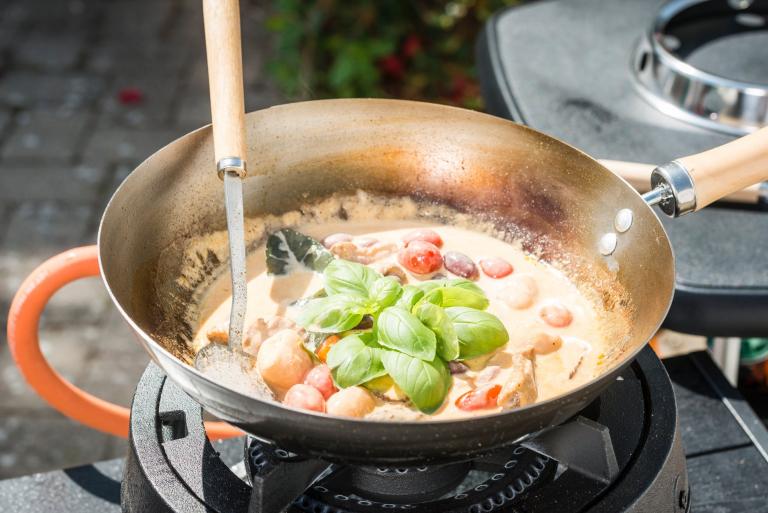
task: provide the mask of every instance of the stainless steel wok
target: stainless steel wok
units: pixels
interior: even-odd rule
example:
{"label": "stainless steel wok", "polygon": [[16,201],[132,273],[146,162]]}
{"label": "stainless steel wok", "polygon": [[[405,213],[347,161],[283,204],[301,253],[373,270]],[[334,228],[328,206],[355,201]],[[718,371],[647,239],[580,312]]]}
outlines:
{"label": "stainless steel wok", "polygon": [[[244,185],[247,218],[286,213],[333,194],[362,190],[379,194],[407,196],[452,207],[490,221],[509,236],[525,238],[527,248],[563,270],[602,301],[600,306],[622,326],[599,377],[563,396],[512,411],[465,420],[430,422],[377,422],[343,419],[294,410],[240,394],[208,379],[189,365],[198,295],[228,264],[205,244],[216,244],[210,234],[225,229],[221,182],[212,168],[213,152],[211,129],[206,127],[178,139],[147,159],[121,184],[104,213],[99,232],[99,261],[103,279],[116,305],[158,365],[208,411],[258,437],[272,441],[287,450],[339,460],[373,463],[400,463],[461,459],[510,443],[524,435],[564,421],[591,402],[635,356],[657,330],[670,305],[674,287],[674,257],[665,231],[646,201],[623,180],[580,151],[534,130],[480,113],[431,104],[383,100],[330,100],[284,105],[246,115],[248,176]],[[758,132],[731,145],[657,168],[653,178],[656,188],[645,198],[673,213],[700,208],[721,196],[767,176],[765,133]],[[622,232],[615,227],[618,211],[631,211],[631,227]],[[260,238],[254,234],[249,242],[253,247]]]}

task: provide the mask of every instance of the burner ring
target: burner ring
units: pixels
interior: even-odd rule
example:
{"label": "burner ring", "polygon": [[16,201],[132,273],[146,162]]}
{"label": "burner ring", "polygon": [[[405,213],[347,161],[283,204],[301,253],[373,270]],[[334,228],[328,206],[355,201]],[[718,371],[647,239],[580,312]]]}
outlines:
{"label": "burner ring", "polygon": [[743,135],[768,125],[768,84],[751,83],[724,77],[698,68],[685,61],[683,52],[679,52],[680,41],[673,33],[674,29],[705,19],[722,19],[726,24],[724,30],[716,36],[727,35],[731,33],[765,30],[768,19],[768,3],[761,0],[672,0],[661,8],[652,28],[641,40],[633,56],[631,65],[636,84],[642,96],[657,109],[670,116],[693,124],[733,135]]}

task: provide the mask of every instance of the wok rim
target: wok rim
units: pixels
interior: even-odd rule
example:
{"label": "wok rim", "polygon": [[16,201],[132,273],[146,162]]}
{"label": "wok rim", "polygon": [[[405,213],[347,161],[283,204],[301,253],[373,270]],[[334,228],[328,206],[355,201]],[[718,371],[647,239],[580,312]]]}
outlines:
{"label": "wok rim", "polygon": [[[587,390],[603,385],[600,390],[608,386],[607,380],[626,368],[647,345],[653,335],[622,356],[611,369],[600,374],[585,383],[562,394],[518,408],[493,413],[462,418],[399,421],[371,420],[336,416],[318,412],[305,411],[287,407],[276,401],[265,401],[222,385],[206,376],[192,366],[183,362],[145,332],[131,317],[116,298],[104,272],[102,246],[102,238],[105,222],[117,197],[131,177],[156,155],[171,146],[211,129],[213,125],[209,124],[184,134],[155,151],[133,169],[113,193],[101,216],[97,237],[99,274],[111,300],[123,318],[144,344],[151,346],[152,350],[163,355],[183,372],[190,373],[220,391],[246,402],[253,402],[262,408],[276,408],[288,417],[292,415],[310,416],[329,427],[341,421],[363,426],[375,425],[377,429],[396,430],[403,426],[413,429],[423,425],[425,429],[439,426],[446,427],[481,420],[489,422],[507,416],[549,407],[559,402],[569,403]],[[665,245],[669,250],[671,267],[673,271],[671,291],[664,309],[652,332],[656,334],[668,315],[674,296],[676,271],[674,250],[666,230],[656,214],[637,191],[622,177],[601,164],[598,160],[579,149],[553,136],[521,124],[485,113],[446,105],[417,101],[367,98],[363,99],[339,99],[313,100],[273,106],[246,113],[246,117],[254,114],[287,107],[292,108],[306,104],[329,103],[343,104],[369,102],[408,104],[439,110],[467,113],[499,121],[536,134],[580,153],[602,169],[619,179],[624,185],[652,214],[657,227],[664,236]],[[245,430],[237,424],[251,423],[251,420],[240,420],[224,419],[245,432],[254,436],[268,438]],[[157,360],[152,352],[148,351],[160,368],[173,380],[171,376]],[[209,408],[193,395],[193,399],[204,408]],[[635,251],[642,248],[638,242]]]}

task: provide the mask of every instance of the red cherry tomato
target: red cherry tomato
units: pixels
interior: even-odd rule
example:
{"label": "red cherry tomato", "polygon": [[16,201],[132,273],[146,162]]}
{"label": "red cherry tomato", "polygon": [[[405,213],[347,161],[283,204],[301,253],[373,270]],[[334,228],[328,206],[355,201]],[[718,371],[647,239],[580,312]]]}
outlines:
{"label": "red cherry tomato", "polygon": [[318,390],[322,395],[327,400],[331,395],[337,391],[332,379],[331,371],[327,365],[318,365],[311,370],[304,379],[304,384],[311,386]]}
{"label": "red cherry tomato", "polygon": [[417,240],[429,242],[439,248],[443,247],[443,241],[439,234],[430,229],[419,229],[407,233],[402,239],[405,246],[408,246],[412,242]]}
{"label": "red cherry tomato", "polygon": [[441,268],[443,263],[442,256],[438,247],[429,242],[418,240],[414,240],[401,250],[398,255],[398,260],[400,264],[410,271],[416,274],[427,274],[435,272]]}
{"label": "red cherry tomato", "polygon": [[573,316],[570,310],[565,306],[560,303],[550,303],[542,307],[539,313],[540,317],[548,324],[553,327],[560,328],[566,327],[570,325],[573,319]]}
{"label": "red cherry tomato", "polygon": [[314,387],[304,384],[295,384],[287,392],[283,400],[283,404],[298,409],[303,409],[312,411],[325,412],[325,401],[321,393]]}
{"label": "red cherry tomato", "polygon": [[509,275],[514,270],[511,264],[500,258],[488,258],[480,260],[479,264],[485,274],[492,278],[499,279]]}
{"label": "red cherry tomato", "polygon": [[497,404],[497,400],[502,388],[500,384],[488,384],[466,392],[460,396],[455,403],[458,408],[465,411],[470,411],[495,407]]}

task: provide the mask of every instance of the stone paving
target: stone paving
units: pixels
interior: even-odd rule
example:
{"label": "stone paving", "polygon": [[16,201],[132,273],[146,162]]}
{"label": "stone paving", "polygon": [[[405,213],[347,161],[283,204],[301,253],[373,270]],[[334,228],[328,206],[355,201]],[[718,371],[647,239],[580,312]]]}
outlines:
{"label": "stone paving", "polygon": [[[25,276],[41,261],[67,248],[94,243],[101,212],[116,186],[139,162],[176,137],[210,122],[200,0],[0,0],[0,271],[0,479],[123,455],[126,442],[73,423],[50,408],[28,387],[10,357],[6,339],[6,313],[14,293]],[[76,384],[108,400],[128,405],[135,385],[148,360],[110,302],[98,279],[87,279],[64,288],[48,306],[41,328],[42,347],[55,369]],[[254,2],[242,1],[247,110],[256,110],[282,101],[265,76],[262,65],[268,52],[269,38],[263,27],[266,12]]]}

